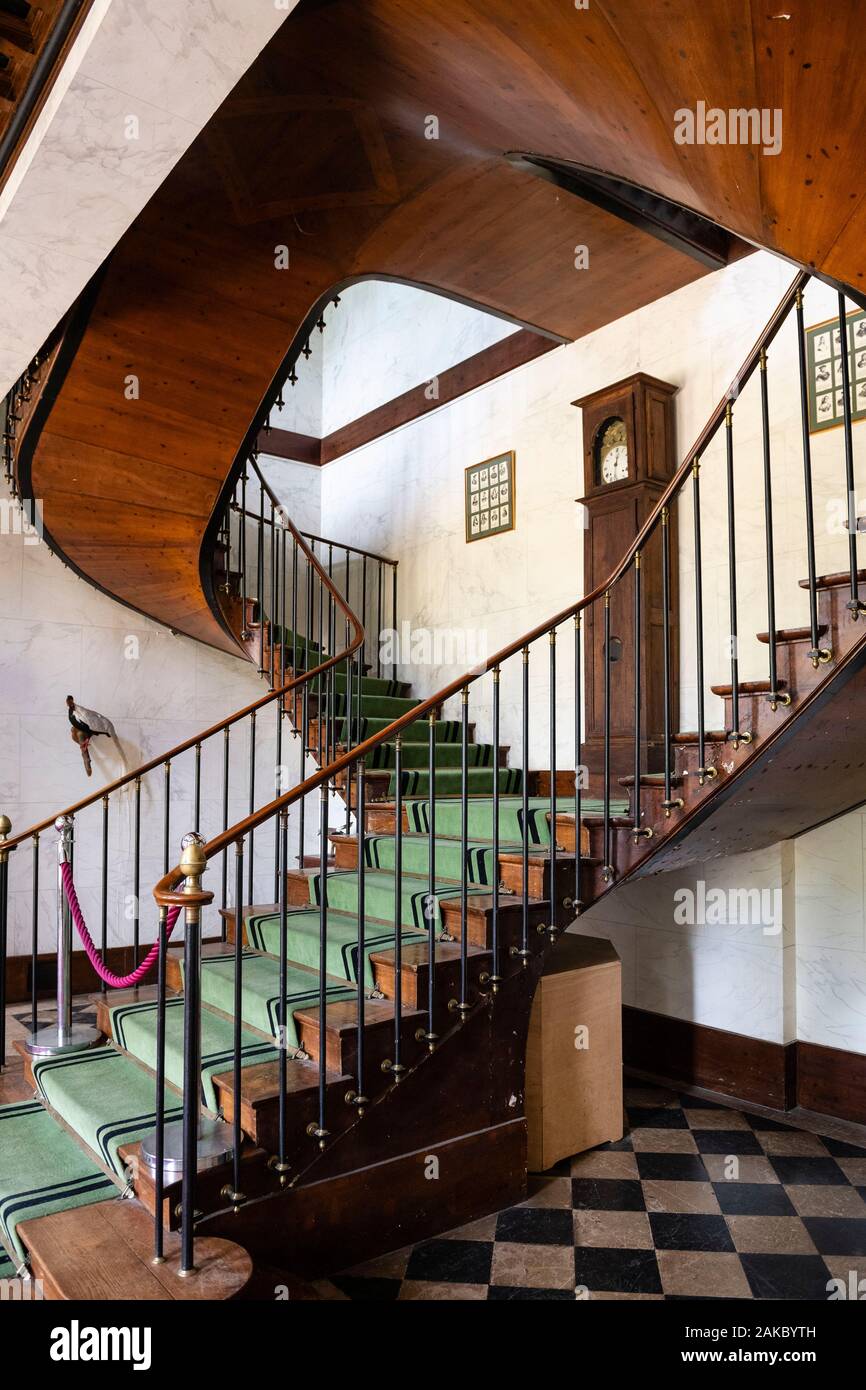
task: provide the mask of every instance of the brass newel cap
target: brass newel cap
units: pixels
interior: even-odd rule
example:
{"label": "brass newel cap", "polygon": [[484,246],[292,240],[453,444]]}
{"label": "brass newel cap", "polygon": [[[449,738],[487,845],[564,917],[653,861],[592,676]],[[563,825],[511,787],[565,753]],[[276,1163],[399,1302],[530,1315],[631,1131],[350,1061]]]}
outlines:
{"label": "brass newel cap", "polygon": [[5,815],[0,815],[0,839],[6,839],[11,831],[12,827],[11,819]]}
{"label": "brass newel cap", "polygon": [[179,865],[181,871],[187,879],[200,877],[207,870],[207,861],[204,851],[204,838],[195,832],[191,832],[182,839],[182,854]]}

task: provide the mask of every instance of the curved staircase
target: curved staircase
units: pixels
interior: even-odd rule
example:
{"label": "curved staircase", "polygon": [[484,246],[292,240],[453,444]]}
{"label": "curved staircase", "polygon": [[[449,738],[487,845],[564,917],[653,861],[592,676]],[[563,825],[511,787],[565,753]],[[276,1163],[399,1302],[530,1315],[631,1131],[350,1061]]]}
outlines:
{"label": "curved staircase", "polygon": [[[560,932],[625,879],[691,860],[771,843],[863,801],[858,720],[866,662],[866,571],[857,570],[855,535],[847,536],[848,570],[818,578],[812,513],[805,518],[809,627],[778,630],[772,592],[769,627],[758,637],[768,651],[769,680],[741,679],[735,642],[729,682],[710,686],[724,702],[724,729],[706,729],[701,687],[696,730],[674,730],[667,697],[664,771],[649,773],[641,765],[643,705],[635,688],[634,773],[614,783],[609,773],[611,663],[605,661],[605,753],[598,797],[585,793],[581,701],[584,615],[596,604],[606,617],[617,584],[640,603],[640,553],[658,544],[670,593],[670,511],[691,486],[700,528],[699,465],[717,434],[725,439],[728,480],[733,478],[735,398],[727,394],[606,584],[437,692],[419,694],[378,668],[346,574],[343,594],[306,541],[280,521],[277,498],[246,508],[247,459],[228,485],[213,533],[214,617],[272,686],[260,704],[276,710],[278,749],[289,727],[298,771],[269,801],[250,778],[250,812],[209,836],[198,870],[166,867],[154,893],[163,921],[173,904],[187,911],[184,947],[163,943],[158,982],[99,1000],[100,1048],[27,1063],[38,1100],[17,1098],[0,1109],[0,1225],[5,1243],[53,1288],[69,1286],[47,1257],[53,1221],[83,1232],[107,1194],[123,1189],[153,1216],[155,1252],[179,1230],[182,1261],[191,1261],[203,1237],[237,1239],[256,1256],[303,1275],[322,1273],[476,1218],[521,1196],[525,1181],[524,1052],[534,987]],[[225,1122],[230,1161],[171,1181],[140,1161],[141,1137],[177,1118],[193,1124],[198,1103]],[[804,275],[798,276],[737,375],[739,393],[763,367],[779,330],[795,311],[801,334]],[[206,862],[222,865],[222,933],[199,946],[199,918],[219,892],[200,885]],[[542,720],[550,751],[546,768],[530,767],[530,720]],[[191,744],[199,768],[202,741],[221,733],[229,767],[233,723],[257,716],[247,709]],[[800,779],[818,738],[826,773],[803,796]],[[530,702],[530,663],[546,677],[548,699]],[[32,838],[32,830],[0,844],[4,891],[9,854]],[[519,720],[509,720],[510,750],[502,742],[504,689]],[[562,730],[574,739],[574,759],[559,767]],[[309,826],[318,827],[318,854],[307,856]],[[299,835],[294,864],[289,853],[289,817]],[[665,640],[665,689],[676,679]],[[694,637],[704,658],[700,601]],[[260,894],[261,881],[273,882],[272,901]],[[558,686],[566,662],[574,684]],[[736,590],[730,625],[737,632]]]}

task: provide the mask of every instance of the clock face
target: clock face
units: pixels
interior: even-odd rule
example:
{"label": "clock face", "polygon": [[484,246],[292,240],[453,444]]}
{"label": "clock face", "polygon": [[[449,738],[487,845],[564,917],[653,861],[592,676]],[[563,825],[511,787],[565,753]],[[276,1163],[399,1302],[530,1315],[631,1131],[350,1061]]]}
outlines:
{"label": "clock face", "polygon": [[596,444],[596,481],[605,484],[626,480],[629,475],[628,442],[625,421],[618,417],[614,417],[607,421],[599,431]]}

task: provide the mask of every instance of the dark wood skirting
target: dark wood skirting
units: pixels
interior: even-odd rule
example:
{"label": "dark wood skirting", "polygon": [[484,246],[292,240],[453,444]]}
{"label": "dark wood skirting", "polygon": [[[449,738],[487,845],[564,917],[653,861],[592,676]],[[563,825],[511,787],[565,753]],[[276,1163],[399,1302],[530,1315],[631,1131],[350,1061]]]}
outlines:
{"label": "dark wood skirting", "polygon": [[623,1010],[623,1059],[625,1067],[687,1085],[696,1086],[776,1109],[788,1109],[797,1103],[790,1052],[796,1052],[796,1045],[785,1046],[627,1006]]}
{"label": "dark wood skirting", "polygon": [[[6,999],[8,1006],[29,1003],[31,998],[31,956],[10,956],[7,961]],[[90,993],[100,988],[100,981],[83,950],[73,950],[71,965],[71,987],[74,995]],[[104,957],[107,968],[117,975],[129,974],[144,957],[152,942],[146,941],[140,945],[137,956],[131,946],[109,947]],[[52,952],[37,956],[37,998],[41,1001],[53,1001],[56,994],[56,954]],[[202,938],[206,941],[217,941],[217,936]]]}
{"label": "dark wood skirting", "polygon": [[257,441],[260,452],[300,462],[323,465],[376,439],[442,406],[561,345],[560,341],[526,330],[520,330],[437,375],[437,393],[430,392],[430,382],[426,381],[353,421],[322,439],[276,428],[261,432]]}
{"label": "dark wood skirting", "polygon": [[807,1109],[834,1116],[860,1124],[866,1123],[866,1056],[835,1048],[802,1042],[797,1043],[797,1096],[799,1105]]}

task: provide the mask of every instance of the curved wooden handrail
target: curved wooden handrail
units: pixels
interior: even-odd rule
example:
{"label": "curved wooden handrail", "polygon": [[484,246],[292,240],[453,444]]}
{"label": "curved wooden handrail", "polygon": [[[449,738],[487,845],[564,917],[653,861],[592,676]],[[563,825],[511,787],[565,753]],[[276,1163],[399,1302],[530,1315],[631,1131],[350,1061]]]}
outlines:
{"label": "curved wooden handrail", "polygon": [[[587,595],[537,626],[494,654],[483,666],[456,679],[388,725],[385,729],[345,752],[310,777],[204,845],[204,853],[209,860],[283,810],[399,734],[404,729],[429,713],[544,635],[570,618],[575,618],[612,588],[633,564],[635,555],[656,528],[664,511],[679,492],[692,470],[694,462],[707,447],[724,421],[728,405],[740,392],[758,366],[761,354],[774,339],[796,299],[810,278],[806,271],[797,274],[724,395],[625,553],[608,577]],[[171,893],[183,877],[178,867],[161,878],[154,889],[154,899],[162,906],[172,903]]]}
{"label": "curved wooden handrail", "polygon": [[283,504],[278,502],[265,480],[261,479],[263,486],[286,523],[286,527],[328,591],[342,610],[353,631],[349,645],[342,651],[330,657],[315,668],[293,676],[291,680],[203,731],[92,793],[74,804],[19,833],[5,842],[4,848],[10,851],[43,831],[51,828],[58,816],[73,816],[145,775],[241,721],[258,710],[287,695],[355,654],[365,640],[364,628],[300,533],[286,514]]}

